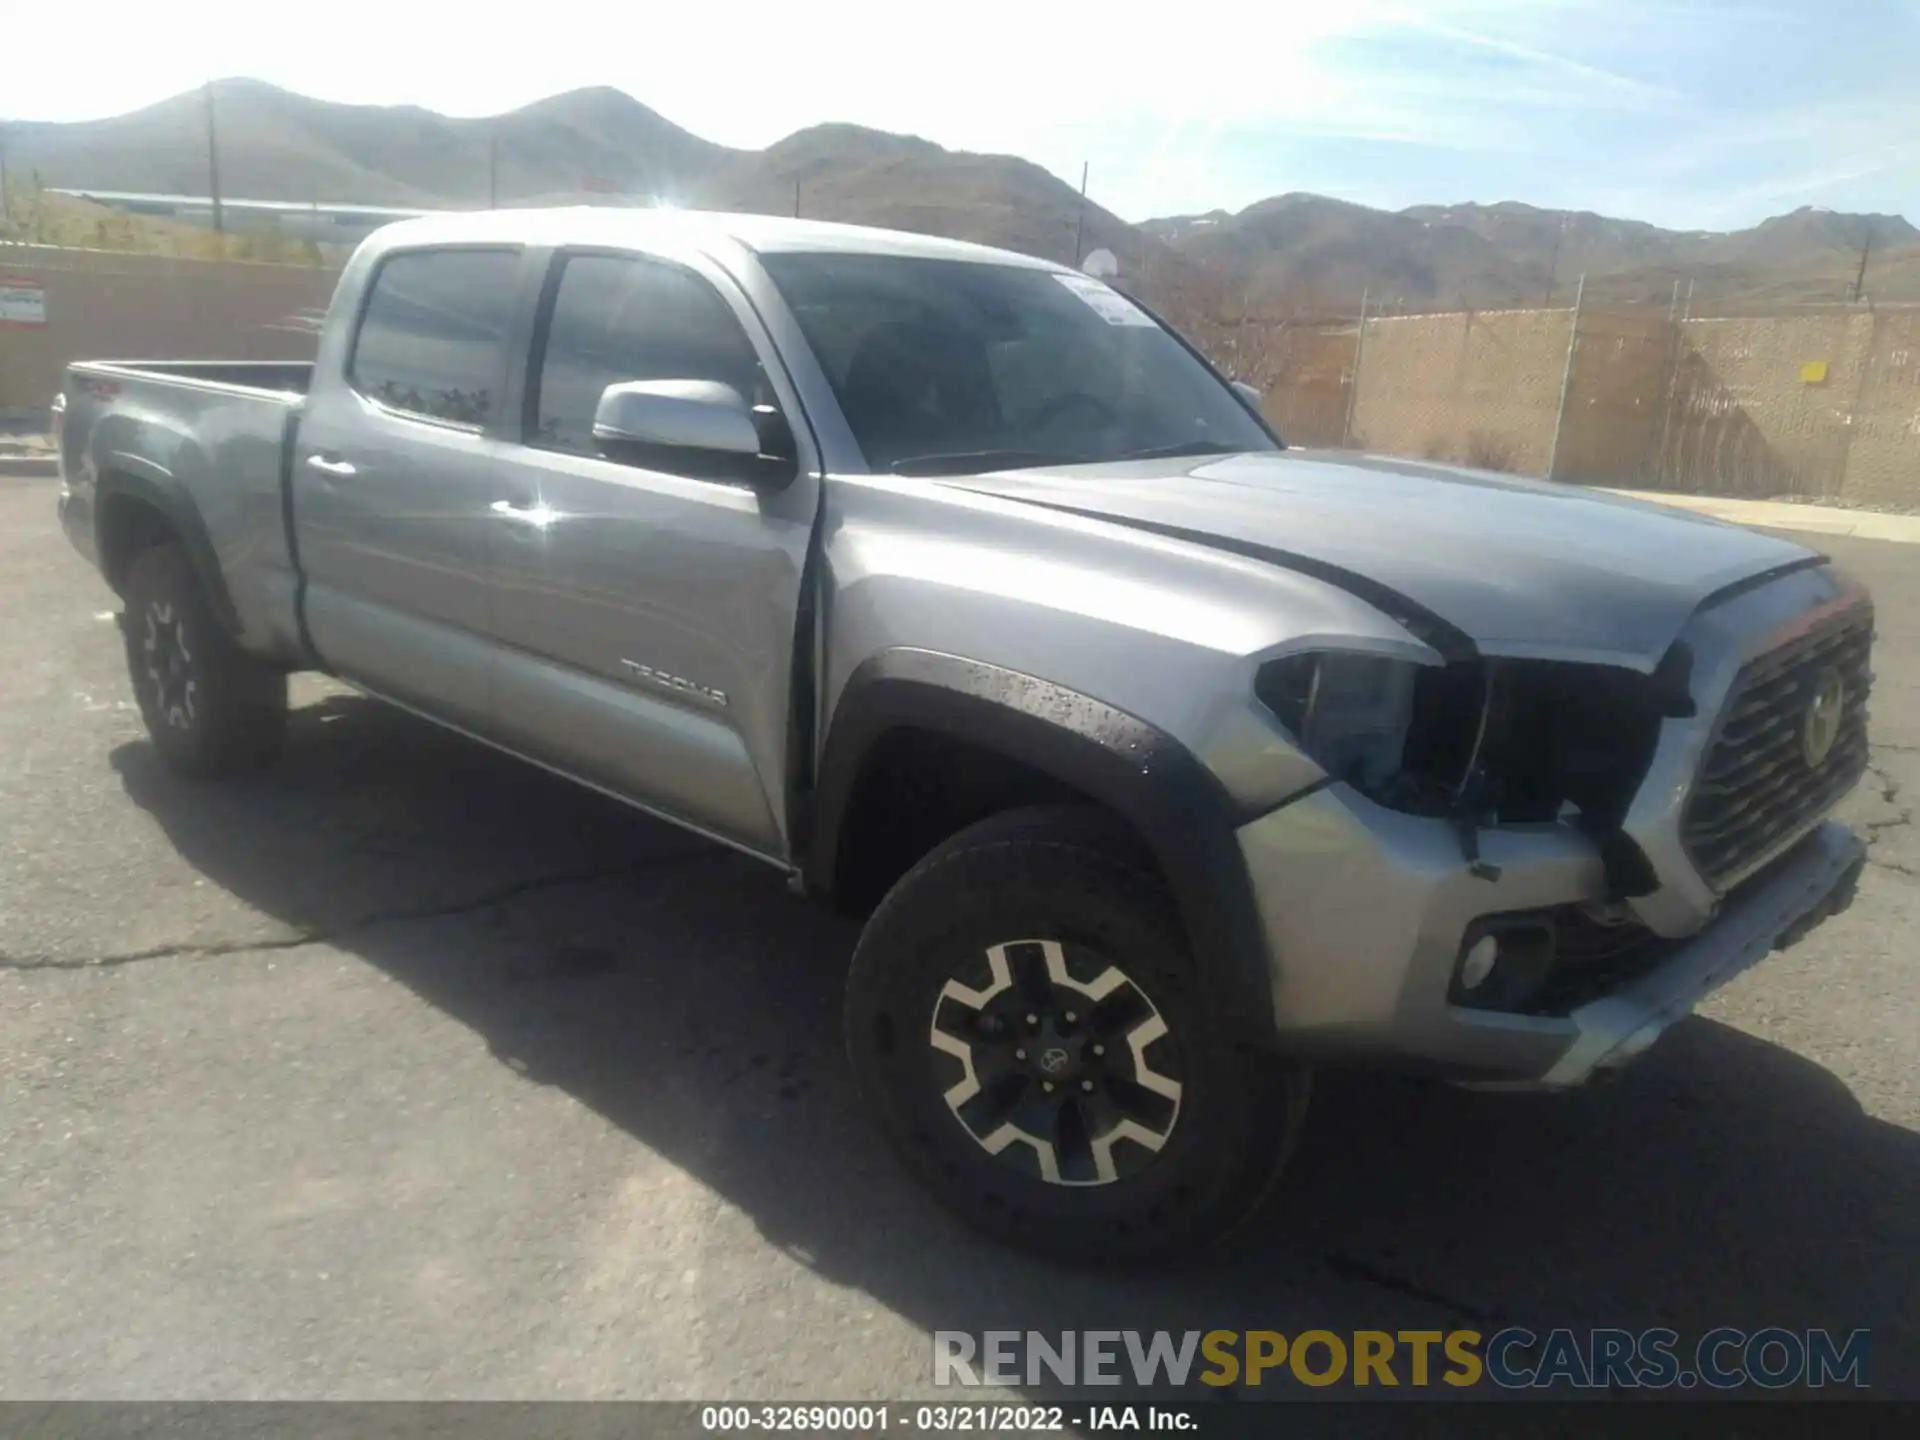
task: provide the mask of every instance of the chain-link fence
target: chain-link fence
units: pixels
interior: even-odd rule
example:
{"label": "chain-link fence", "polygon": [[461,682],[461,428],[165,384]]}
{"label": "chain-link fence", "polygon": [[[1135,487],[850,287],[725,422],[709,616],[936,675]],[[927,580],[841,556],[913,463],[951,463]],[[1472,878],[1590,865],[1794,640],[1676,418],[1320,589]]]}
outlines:
{"label": "chain-link fence", "polygon": [[1554,422],[1571,334],[1570,314],[1563,311],[1505,311],[1403,316],[1367,320],[1360,339],[1358,373],[1346,442],[1357,448],[1523,473],[1544,474],[1553,462]]}
{"label": "chain-link fence", "polygon": [[[1588,484],[1920,510],[1920,306],[1832,306],[1736,317],[1691,318],[1664,309],[1562,308],[1341,317],[1320,306],[1253,314],[1244,297],[1191,288],[1153,298],[1218,364],[1265,391],[1267,413],[1290,443],[1311,447],[1348,447]],[[0,408],[45,406],[66,361],[77,355],[221,354],[233,358],[308,358],[335,276],[327,270],[0,244],[0,274],[35,298],[33,321],[0,327]]]}
{"label": "chain-link fence", "polygon": [[1659,488],[1705,493],[1839,500],[1844,498],[1848,430],[1860,398],[1865,353],[1861,341],[1873,324],[1870,314],[1837,313],[1693,320],[1680,324],[1680,346],[1667,399],[1655,481]]}
{"label": "chain-link fence", "polygon": [[1809,306],[1769,315],[1691,318],[1660,308],[1595,308],[1577,304],[1566,308],[1375,316],[1243,318],[1230,325],[1195,325],[1196,338],[1229,370],[1266,390],[1268,415],[1290,442],[1306,446],[1339,446],[1597,485],[1920,509],[1920,307]]}
{"label": "chain-link fence", "polygon": [[1874,311],[1861,375],[1859,399],[1853,410],[1842,463],[1843,499],[1862,505],[1920,507],[1920,308]]}

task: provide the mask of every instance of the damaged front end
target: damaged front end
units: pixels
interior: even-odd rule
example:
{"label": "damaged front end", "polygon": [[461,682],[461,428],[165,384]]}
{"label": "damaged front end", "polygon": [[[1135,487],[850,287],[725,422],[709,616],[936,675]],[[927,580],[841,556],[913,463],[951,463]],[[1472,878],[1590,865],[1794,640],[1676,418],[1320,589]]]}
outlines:
{"label": "damaged front end", "polygon": [[1328,773],[1378,804],[1404,814],[1450,820],[1460,833],[1464,860],[1475,873],[1497,879],[1497,871],[1480,856],[1483,828],[1560,822],[1575,826],[1598,844],[1619,899],[1645,892],[1654,883],[1644,858],[1620,828],[1654,757],[1663,720],[1694,715],[1689,686],[1693,656],[1678,642],[1652,673],[1580,663],[1475,656],[1434,667],[1354,653],[1302,653],[1270,661],[1256,675],[1256,695]]}
{"label": "damaged front end", "polygon": [[1276,1008],[1290,1044],[1364,1053],[1383,1044],[1458,1074],[1478,1071],[1563,1084],[1628,1057],[1709,990],[1846,906],[1863,852],[1856,836],[1824,819],[1864,770],[1873,612],[1865,592],[1828,570],[1809,570],[1708,603],[1651,669],[1468,652],[1425,664],[1335,649],[1269,659],[1257,672],[1257,696],[1325,772],[1327,782],[1242,831],[1243,850],[1258,875],[1276,963]]}

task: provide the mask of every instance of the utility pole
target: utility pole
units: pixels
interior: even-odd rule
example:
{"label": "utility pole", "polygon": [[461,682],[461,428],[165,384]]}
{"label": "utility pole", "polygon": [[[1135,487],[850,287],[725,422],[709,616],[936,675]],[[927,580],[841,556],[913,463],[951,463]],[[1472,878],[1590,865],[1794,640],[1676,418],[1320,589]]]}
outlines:
{"label": "utility pole", "polygon": [[796,177],[794,184],[793,218],[801,218],[801,181]]}
{"label": "utility pole", "polygon": [[1866,233],[1861,250],[1859,264],[1852,292],[1852,303],[1858,304],[1862,300],[1864,280],[1873,238],[1873,229],[1871,221],[1868,221]]}
{"label": "utility pole", "polygon": [[489,209],[498,209],[498,137],[490,121],[488,133],[488,179]]}
{"label": "utility pole", "polygon": [[1551,308],[1554,285],[1557,277],[1557,261],[1568,226],[1570,217],[1563,214],[1556,232],[1550,260],[1549,276],[1543,301],[1543,308]]}
{"label": "utility pole", "polygon": [[7,158],[8,129],[5,123],[0,121],[0,224],[10,227],[12,221],[8,191]]}
{"label": "utility pole", "polygon": [[224,233],[224,221],[221,197],[217,135],[215,112],[214,82],[210,79],[205,86],[205,96],[209,173],[209,184],[212,207],[212,221],[216,233]]}
{"label": "utility pole", "polygon": [[1086,206],[1086,198],[1089,168],[1089,163],[1083,161],[1083,170],[1079,196],[1079,206],[1075,235],[1073,264],[1076,269],[1080,267],[1082,256],[1082,244]]}

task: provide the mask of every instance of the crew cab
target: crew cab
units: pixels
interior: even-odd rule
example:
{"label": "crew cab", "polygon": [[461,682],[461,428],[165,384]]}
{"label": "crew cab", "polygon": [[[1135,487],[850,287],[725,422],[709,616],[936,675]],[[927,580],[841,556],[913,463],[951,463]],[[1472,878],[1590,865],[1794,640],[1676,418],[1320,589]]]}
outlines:
{"label": "crew cab", "polygon": [[845,1040],[861,1089],[909,1168],[970,1222],[1039,1251],[1097,1261],[1167,1253],[1214,1239],[1251,1214],[1297,1134],[1315,1065],[1383,1066],[1484,1085],[1566,1087],[1629,1061],[1706,994],[1848,903],[1864,849],[1829,813],[1865,770],[1873,614],[1869,595],[1819,555],[1779,538],[1590,491],[1398,459],[1287,448],[1248,395],[1140,303],[1085,273],[950,240],[769,217],[584,209],[433,216],[379,230],[345,267],[311,366],[179,361],[76,363],[57,404],[64,529],[120,596],[131,684],[155,746],[180,771],[210,778],[270,759],[285,729],[288,673],[312,669],[739,850],[867,921],[846,981]]}

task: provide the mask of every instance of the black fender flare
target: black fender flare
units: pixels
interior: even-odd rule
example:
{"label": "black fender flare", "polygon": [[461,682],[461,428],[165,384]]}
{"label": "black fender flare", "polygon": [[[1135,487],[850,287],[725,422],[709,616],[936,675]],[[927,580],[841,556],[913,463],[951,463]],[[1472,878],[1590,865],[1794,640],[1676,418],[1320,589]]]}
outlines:
{"label": "black fender flare", "polygon": [[[109,555],[103,530],[116,498],[138,501],[158,513],[178,538],[216,619],[233,636],[240,634],[240,623],[205,522],[189,493],[174,477],[136,456],[117,454],[104,457],[95,482],[94,517],[96,550],[104,574],[109,568]],[[109,575],[116,588],[124,577]]]}
{"label": "black fender flare", "polygon": [[840,695],[828,728],[804,851],[808,889],[831,893],[844,822],[867,753],[883,735],[900,727],[933,731],[983,747],[1031,767],[1108,808],[1129,823],[1152,851],[1172,891],[1216,1014],[1230,1019],[1236,1040],[1265,1045],[1275,1034],[1269,953],[1251,882],[1235,834],[1244,817],[1218,778],[1178,740],[1126,711],[1049,681],[993,665],[927,650],[900,648],[877,653],[856,668]]}

